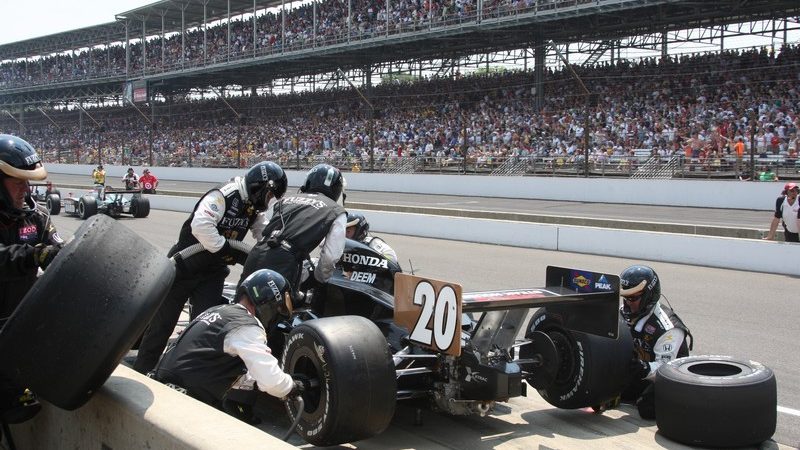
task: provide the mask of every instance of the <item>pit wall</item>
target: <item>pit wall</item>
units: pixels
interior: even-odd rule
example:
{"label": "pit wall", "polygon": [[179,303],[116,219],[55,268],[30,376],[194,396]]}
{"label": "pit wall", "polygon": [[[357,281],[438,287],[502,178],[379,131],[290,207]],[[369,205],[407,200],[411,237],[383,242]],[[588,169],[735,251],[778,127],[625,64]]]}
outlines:
{"label": "pit wall", "polygon": [[157,449],[161,450],[180,449],[197,449],[204,450],[265,448],[274,449],[297,449],[292,446],[262,431],[189,397],[171,389],[124,366],[120,365],[97,393],[82,407],[74,411],[66,411],[45,403],[41,412],[31,420],[22,424],[10,427],[17,449],[97,449],[122,450]]}
{"label": "pit wall", "polygon": [[[634,179],[498,176],[359,173],[344,173],[350,190],[452,195],[608,203],[761,210],[767,211],[774,208],[774,200],[780,193],[784,182],[757,182],[697,180],[644,180]],[[246,172],[241,169],[224,169],[153,167],[152,171],[159,179],[221,182]],[[56,173],[86,175],[88,185],[93,165],[47,164],[47,170]],[[307,172],[288,170],[287,174],[290,186],[301,186]],[[108,177],[121,179],[128,167],[122,166],[105,166]],[[143,167],[133,166],[137,174],[141,174]]]}

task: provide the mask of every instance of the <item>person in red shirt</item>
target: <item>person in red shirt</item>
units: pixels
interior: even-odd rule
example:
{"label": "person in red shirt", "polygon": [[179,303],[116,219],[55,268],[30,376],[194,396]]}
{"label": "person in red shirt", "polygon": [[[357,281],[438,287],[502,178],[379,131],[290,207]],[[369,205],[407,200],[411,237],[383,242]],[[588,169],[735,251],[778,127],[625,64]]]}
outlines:
{"label": "person in red shirt", "polygon": [[142,175],[139,179],[139,183],[143,190],[142,192],[150,194],[156,194],[156,190],[158,183],[158,179],[151,173],[149,169],[145,168]]}

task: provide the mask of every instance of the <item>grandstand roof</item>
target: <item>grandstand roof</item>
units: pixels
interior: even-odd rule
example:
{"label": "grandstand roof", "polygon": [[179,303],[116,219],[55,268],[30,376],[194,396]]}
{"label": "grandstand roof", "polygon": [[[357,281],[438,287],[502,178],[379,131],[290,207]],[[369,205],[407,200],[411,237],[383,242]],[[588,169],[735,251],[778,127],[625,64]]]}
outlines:
{"label": "grandstand roof", "polygon": [[125,25],[120,22],[110,22],[102,24],[81,28],[11,43],[0,45],[0,60],[23,58],[35,55],[44,55],[69,49],[88,47],[124,40],[125,36]]}
{"label": "grandstand roof", "polygon": [[201,1],[183,0],[162,0],[131,10],[115,15],[118,20],[132,19],[138,22],[145,21],[147,29],[160,32],[162,25],[162,15],[164,19],[164,27],[166,32],[181,30],[182,11],[185,27],[189,28],[204,24],[204,11],[203,6],[205,2],[205,21],[210,22],[228,17],[228,8],[230,4],[230,15],[234,16],[253,11],[254,7],[260,9],[277,6],[281,4],[280,0],[205,0]]}
{"label": "grandstand roof", "polygon": [[183,11],[184,27],[188,29],[202,25],[204,21],[203,3],[206,4],[205,21],[210,22],[227,18],[229,3],[231,17],[253,11],[254,4],[257,10],[281,5],[281,0],[162,0],[138,8],[115,15],[116,21],[1,45],[0,46],[0,61],[53,53],[71,49],[90,47],[125,40],[125,20],[133,21],[129,35],[133,39],[141,37],[141,23],[144,19],[147,35],[161,34],[162,28],[162,15],[164,19],[163,25],[166,33],[181,31],[181,17]]}

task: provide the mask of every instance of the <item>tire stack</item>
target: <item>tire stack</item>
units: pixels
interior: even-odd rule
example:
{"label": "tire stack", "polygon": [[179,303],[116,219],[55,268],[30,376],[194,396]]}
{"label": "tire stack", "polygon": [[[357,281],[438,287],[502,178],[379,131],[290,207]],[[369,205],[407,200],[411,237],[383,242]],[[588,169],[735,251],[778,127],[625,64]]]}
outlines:
{"label": "tire stack", "polygon": [[757,445],[771,438],[775,431],[777,418],[777,395],[776,380],[772,370],[756,362],[725,356],[691,356],[671,361],[658,369],[655,382],[655,396],[656,420],[659,432],[669,439],[692,446],[730,448]]}

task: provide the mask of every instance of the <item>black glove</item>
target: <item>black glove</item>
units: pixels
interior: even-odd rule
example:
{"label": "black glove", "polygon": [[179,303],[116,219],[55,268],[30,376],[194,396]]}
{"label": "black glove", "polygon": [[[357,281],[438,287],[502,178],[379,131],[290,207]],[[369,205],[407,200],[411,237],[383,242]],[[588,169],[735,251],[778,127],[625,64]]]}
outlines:
{"label": "black glove", "polygon": [[228,265],[232,265],[239,264],[244,265],[247,257],[247,253],[233,249],[227,239],[226,239],[223,246],[218,253],[224,262]]}
{"label": "black glove", "polygon": [[51,245],[39,244],[34,247],[34,262],[36,265],[44,270],[47,268],[54,259],[60,250],[60,246]]}
{"label": "black glove", "polygon": [[172,256],[173,261],[175,262],[176,272],[181,273],[189,273],[188,267],[187,267],[185,262],[180,253],[177,253]]}
{"label": "black glove", "polygon": [[310,382],[306,376],[299,374],[293,374],[292,376],[294,385],[287,397],[292,398],[303,395],[307,391],[310,386]]}
{"label": "black glove", "polygon": [[645,378],[649,374],[650,370],[650,366],[648,362],[642,361],[639,357],[635,355],[629,362],[629,373],[631,377],[631,380],[639,380]]}

